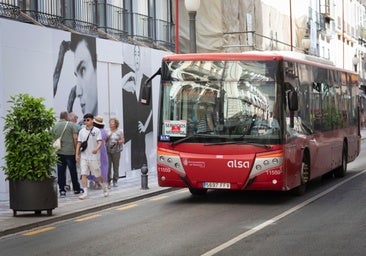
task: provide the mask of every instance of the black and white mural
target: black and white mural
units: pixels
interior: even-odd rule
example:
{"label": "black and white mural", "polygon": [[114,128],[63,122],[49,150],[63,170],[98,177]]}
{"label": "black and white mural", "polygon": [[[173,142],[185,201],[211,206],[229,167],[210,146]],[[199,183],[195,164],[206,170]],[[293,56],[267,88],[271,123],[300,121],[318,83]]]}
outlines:
{"label": "black and white mural", "polygon": [[[138,101],[139,94],[142,83],[158,69],[163,55],[169,53],[146,47],[92,37],[13,21],[0,18],[0,115],[5,116],[7,109],[7,102],[11,96],[20,93],[28,93],[37,97],[44,97],[48,106],[54,108],[56,117],[63,111],[74,112],[78,117],[81,124],[83,115],[89,113],[96,115],[102,115],[107,125],[109,118],[114,117],[120,121],[120,128],[124,130],[125,136],[125,145],[121,156],[120,171],[120,176],[124,176],[133,170],[139,170],[143,164],[147,164],[150,172],[156,172],[156,148],[157,106],[160,79],[156,78],[153,82],[153,100],[150,106],[140,105]],[[8,189],[3,172],[0,172],[0,199]],[[4,147],[0,151],[0,166],[3,165]],[[0,145],[3,145],[4,137],[0,134]],[[0,128],[3,129],[3,120],[0,119]]]}

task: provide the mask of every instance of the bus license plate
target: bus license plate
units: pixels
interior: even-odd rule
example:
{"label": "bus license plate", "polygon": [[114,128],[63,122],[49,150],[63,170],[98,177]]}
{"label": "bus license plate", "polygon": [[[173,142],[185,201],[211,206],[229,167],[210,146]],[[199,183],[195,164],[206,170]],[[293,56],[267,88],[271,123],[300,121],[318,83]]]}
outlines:
{"label": "bus license plate", "polygon": [[230,183],[226,183],[214,182],[203,182],[203,188],[218,189],[230,189]]}

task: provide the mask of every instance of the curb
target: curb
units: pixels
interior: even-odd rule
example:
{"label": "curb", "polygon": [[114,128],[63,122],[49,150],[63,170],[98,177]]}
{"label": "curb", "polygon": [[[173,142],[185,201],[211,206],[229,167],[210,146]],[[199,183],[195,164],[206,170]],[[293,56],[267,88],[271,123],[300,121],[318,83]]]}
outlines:
{"label": "curb", "polygon": [[[136,201],[147,198],[177,190],[177,188],[168,188],[137,196],[134,196],[112,202],[96,205],[92,207],[88,207],[71,213],[67,213],[59,216],[49,216],[49,218],[32,223],[18,226],[13,228],[5,229],[7,230],[0,231],[0,238],[9,235],[31,229],[61,221],[77,217],[83,215],[92,213],[117,206],[118,206]],[[16,218],[18,217],[13,217]]]}

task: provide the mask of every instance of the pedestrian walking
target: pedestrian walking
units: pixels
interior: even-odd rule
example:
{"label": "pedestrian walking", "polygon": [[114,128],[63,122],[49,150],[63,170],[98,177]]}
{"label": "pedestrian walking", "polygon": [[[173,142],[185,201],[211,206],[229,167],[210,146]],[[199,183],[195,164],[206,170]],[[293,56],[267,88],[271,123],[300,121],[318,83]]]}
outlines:
{"label": "pedestrian walking", "polygon": [[[106,147],[107,131],[104,129],[105,125],[104,121],[102,116],[99,115],[94,118],[93,123],[94,127],[96,127],[100,129],[102,137],[102,145],[100,149],[100,161],[101,167],[100,165],[101,171],[101,177],[102,175],[104,181],[107,182],[108,180],[108,159]],[[88,180],[91,181],[91,184],[94,184],[94,189],[98,189],[102,188],[102,184],[100,184],[98,180],[94,175],[90,174],[89,176],[88,174]]]}
{"label": "pedestrian walking", "polygon": [[[69,112],[68,115],[68,121],[70,122],[69,125],[71,125],[75,126],[75,130],[76,128],[78,132],[80,131],[81,127],[77,122],[78,122],[78,116],[73,112]],[[71,180],[70,172],[68,171],[66,171],[66,181],[65,190],[67,191],[71,189],[71,187],[70,185],[72,181]],[[77,175],[78,178],[80,175],[80,170],[79,165],[80,164],[76,163]],[[76,136],[75,148],[76,148],[77,138]]]}
{"label": "pedestrian walking", "polygon": [[[123,130],[119,128],[119,120],[116,118],[111,118],[109,121],[109,129],[107,139],[107,144],[108,164],[109,162],[108,169],[108,185],[110,186],[111,181],[113,181],[113,187],[117,187],[118,185],[119,173],[119,168],[121,151],[123,150],[124,138]],[[112,167],[113,169],[113,176],[112,173]]]}
{"label": "pedestrian walking", "polygon": [[65,190],[66,182],[66,168],[68,167],[70,174],[74,192],[74,194],[79,194],[82,190],[78,181],[76,163],[75,156],[76,152],[75,148],[77,143],[78,129],[74,126],[68,120],[68,113],[65,111],[60,113],[60,119],[55,125],[52,129],[55,138],[61,138],[61,148],[56,152],[59,160],[57,164],[57,170],[58,182],[60,197],[66,197],[66,188]]}
{"label": "pedestrian walking", "polygon": [[103,192],[105,197],[109,195],[107,184],[103,179],[101,175],[100,160],[100,150],[102,146],[102,134],[99,128],[93,126],[93,122],[94,116],[90,113],[84,115],[84,122],[85,126],[80,130],[78,137],[78,141],[76,151],[76,161],[80,163],[80,167],[82,179],[82,185],[85,193],[78,198],[83,199],[88,199],[87,176],[90,174],[94,175],[103,186]]}

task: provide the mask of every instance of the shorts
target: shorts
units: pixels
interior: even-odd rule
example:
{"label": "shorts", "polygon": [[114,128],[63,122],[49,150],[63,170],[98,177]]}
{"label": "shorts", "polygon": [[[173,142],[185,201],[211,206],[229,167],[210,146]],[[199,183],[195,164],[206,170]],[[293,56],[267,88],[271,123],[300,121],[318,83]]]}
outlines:
{"label": "shorts", "polygon": [[100,160],[90,160],[80,159],[80,174],[83,175],[87,175],[91,174],[95,176],[96,177],[100,177],[101,175]]}

